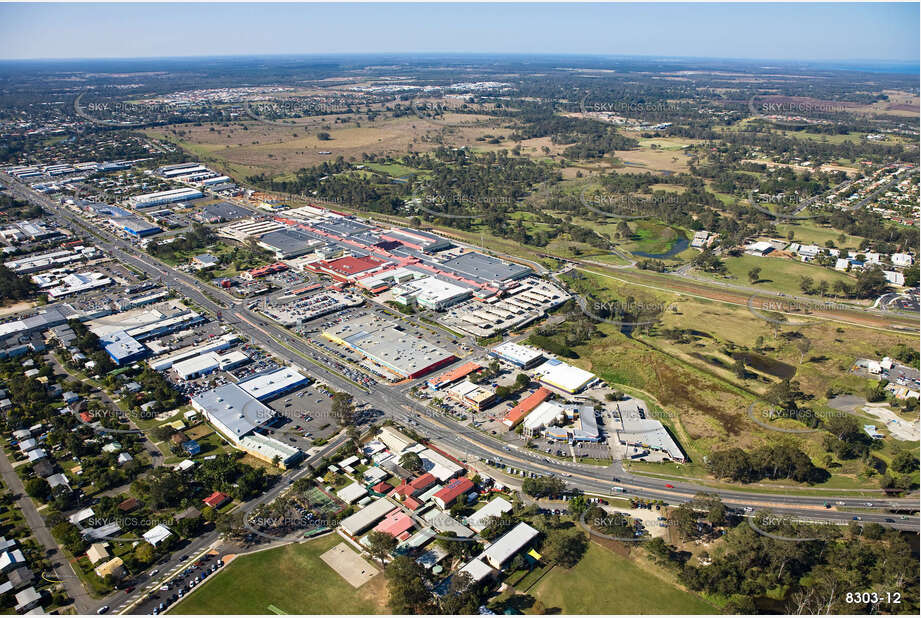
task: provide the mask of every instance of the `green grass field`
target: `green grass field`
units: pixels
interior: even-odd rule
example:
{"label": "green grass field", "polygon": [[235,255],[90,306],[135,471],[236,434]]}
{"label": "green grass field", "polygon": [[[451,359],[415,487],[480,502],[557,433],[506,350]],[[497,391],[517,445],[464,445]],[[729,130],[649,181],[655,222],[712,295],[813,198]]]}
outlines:
{"label": "green grass field", "polygon": [[321,554],[343,541],[338,535],[331,534],[305,543],[289,545],[236,558],[222,571],[193,592],[188,598],[175,606],[171,613],[181,614],[268,614],[270,605],[288,614],[367,614],[386,613],[386,583],[382,573],[356,590],[320,559]]}
{"label": "green grass field", "polygon": [[734,282],[743,285],[750,285],[748,275],[752,268],[761,267],[760,281],[752,287],[789,293],[801,294],[800,282],[802,277],[811,277],[816,285],[823,280],[828,282],[830,286],[836,281],[841,280],[853,287],[856,278],[850,277],[843,273],[820,266],[801,262],[791,259],[751,256],[745,255],[737,258],[730,257],[723,260],[731,278]]}
{"label": "green grass field", "polygon": [[588,551],[581,561],[572,569],[555,568],[528,592],[544,606],[544,613],[583,614],[613,613],[622,614],[697,614],[719,613],[717,609],[695,594],[684,591],[648,573],[626,558],[620,556],[592,542]]}

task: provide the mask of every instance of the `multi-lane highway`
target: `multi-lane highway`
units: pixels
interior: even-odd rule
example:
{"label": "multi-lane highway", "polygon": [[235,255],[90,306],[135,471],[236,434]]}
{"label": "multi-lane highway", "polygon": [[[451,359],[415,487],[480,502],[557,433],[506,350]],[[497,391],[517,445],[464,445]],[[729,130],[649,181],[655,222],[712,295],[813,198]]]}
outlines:
{"label": "multi-lane highway", "polygon": [[[313,360],[317,350],[284,328],[246,309],[245,304],[222,290],[210,286],[143,253],[126,241],[91,225],[77,214],[0,172],[0,176],[15,196],[37,204],[71,222],[76,232],[93,235],[93,242],[121,261],[178,291],[212,314],[218,313],[253,342],[338,390],[350,393],[359,400],[368,400],[387,416],[430,438],[436,444],[463,457],[492,461],[527,474],[558,475],[571,487],[590,493],[612,495],[615,484],[630,495],[673,503],[687,501],[699,492],[718,494],[727,504],[737,507],[767,508],[793,515],[847,522],[859,514],[848,512],[848,508],[917,508],[917,498],[869,498],[840,495],[790,490],[784,493],[716,488],[686,481],[654,479],[625,471],[619,464],[603,467],[551,460],[536,453],[517,448],[496,437],[466,426],[423,406],[407,393],[409,386],[378,385],[369,391]],[[882,512],[858,512],[863,521],[873,521],[904,529],[918,530],[918,519],[888,521],[892,516]],[[270,501],[295,477],[308,471],[304,469],[286,474],[283,483],[259,499],[258,503]],[[338,447],[346,438],[342,435],[311,457],[318,458]],[[199,539],[196,545],[208,546],[216,540],[216,535]],[[134,605],[129,602],[122,605],[124,612]],[[826,508],[826,503],[834,504],[835,509]]]}

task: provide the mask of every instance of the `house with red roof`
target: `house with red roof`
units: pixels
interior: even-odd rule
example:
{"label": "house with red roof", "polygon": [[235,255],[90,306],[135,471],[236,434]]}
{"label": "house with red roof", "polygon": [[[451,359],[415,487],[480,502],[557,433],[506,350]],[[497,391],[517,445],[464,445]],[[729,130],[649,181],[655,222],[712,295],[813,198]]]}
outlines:
{"label": "house with red roof", "polygon": [[371,491],[381,494],[385,494],[390,491],[394,489],[392,485],[384,481],[383,481],[371,487]]}
{"label": "house with red roof", "polygon": [[231,500],[230,496],[220,491],[216,491],[202,501],[207,505],[213,509],[217,509],[224,505]]}
{"label": "house with red roof", "polygon": [[399,508],[397,508],[387,514],[384,518],[373,530],[386,533],[396,537],[411,529],[414,524],[413,520]]}
{"label": "house with red roof", "polygon": [[391,495],[395,495],[402,499],[416,496],[420,494],[437,483],[437,478],[430,473],[425,473],[410,481],[405,480],[395,489]]}
{"label": "house with red roof", "polygon": [[472,481],[465,477],[461,477],[450,482],[443,488],[433,495],[433,499],[442,509],[446,509],[456,501],[460,497],[474,489],[474,485]]}

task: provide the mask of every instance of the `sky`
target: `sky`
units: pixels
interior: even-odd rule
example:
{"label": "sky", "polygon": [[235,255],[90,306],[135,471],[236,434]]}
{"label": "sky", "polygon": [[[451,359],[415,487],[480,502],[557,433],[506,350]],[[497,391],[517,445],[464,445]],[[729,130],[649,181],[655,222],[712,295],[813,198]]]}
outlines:
{"label": "sky", "polygon": [[230,4],[28,4],[0,3],[0,59],[59,58],[108,58],[239,55],[375,53],[536,53],[794,60],[877,60],[919,62],[919,3],[886,4],[724,4]]}

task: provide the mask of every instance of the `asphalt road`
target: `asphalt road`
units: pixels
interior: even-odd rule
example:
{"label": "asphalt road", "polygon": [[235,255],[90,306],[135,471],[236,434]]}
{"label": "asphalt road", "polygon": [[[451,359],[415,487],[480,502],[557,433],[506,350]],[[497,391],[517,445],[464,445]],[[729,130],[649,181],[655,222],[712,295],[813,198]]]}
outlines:
{"label": "asphalt road", "polygon": [[[826,519],[850,520],[858,514],[837,509],[866,508],[867,501],[880,508],[918,507],[917,498],[889,499],[856,498],[831,492],[827,495],[782,494],[719,489],[687,482],[652,479],[625,471],[618,463],[606,468],[547,459],[539,455],[513,448],[497,438],[458,423],[452,419],[435,413],[408,396],[401,387],[379,385],[370,392],[333,371],[310,360],[316,350],[288,331],[245,308],[245,303],[184,273],[175,270],[138,250],[125,241],[98,230],[93,230],[93,242],[117,258],[180,292],[211,313],[221,312],[225,320],[257,344],[338,390],[350,393],[358,399],[370,400],[374,406],[396,421],[412,424],[414,430],[433,439],[436,443],[467,458],[490,459],[529,473],[561,475],[568,485],[586,492],[612,496],[614,486],[622,487],[628,495],[676,503],[689,500],[698,492],[717,494],[730,506],[764,508],[804,517],[821,515]],[[0,173],[13,195],[38,204],[72,222],[82,234],[90,231],[87,222],[74,213]],[[904,529],[918,530],[918,517],[905,521],[885,522],[891,515],[859,512],[864,522],[872,521]],[[259,502],[271,501],[283,487],[279,487],[260,497]],[[844,503],[831,510],[824,508],[825,502]],[[196,540],[204,546],[209,544],[207,538]]]}

